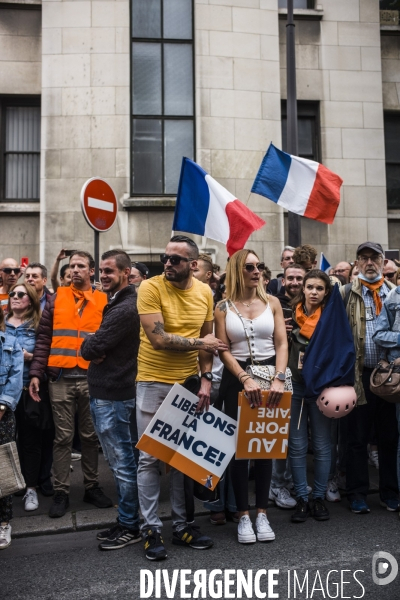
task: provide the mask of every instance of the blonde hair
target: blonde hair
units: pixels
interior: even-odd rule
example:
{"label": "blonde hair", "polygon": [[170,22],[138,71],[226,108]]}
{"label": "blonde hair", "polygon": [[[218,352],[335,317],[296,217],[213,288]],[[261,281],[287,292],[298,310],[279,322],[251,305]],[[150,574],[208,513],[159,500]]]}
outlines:
{"label": "blonde hair", "polygon": [[[38,329],[41,316],[40,305],[40,301],[37,294],[36,289],[28,283],[16,283],[11,289],[10,291],[14,291],[18,287],[24,287],[29,298],[31,304],[27,308],[24,314],[24,321],[31,321],[30,327],[34,329],[35,333],[36,333]],[[13,312],[9,300],[7,319],[13,316]]]}
{"label": "blonde hair", "polygon": [[[238,301],[243,298],[245,286],[244,281],[243,271],[248,255],[253,254],[259,259],[256,253],[250,249],[243,249],[234,253],[230,258],[227,264],[225,286],[226,284],[226,297],[233,302]],[[256,289],[256,295],[264,302],[268,305],[269,297],[265,290],[260,273],[260,277],[258,285]]]}

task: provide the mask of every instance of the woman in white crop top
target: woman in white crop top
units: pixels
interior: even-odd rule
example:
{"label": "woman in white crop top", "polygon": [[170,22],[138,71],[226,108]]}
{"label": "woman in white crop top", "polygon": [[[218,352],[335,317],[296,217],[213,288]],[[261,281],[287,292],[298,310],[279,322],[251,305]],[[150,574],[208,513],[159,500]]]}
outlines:
{"label": "woman in white crop top", "polygon": [[[266,294],[261,278],[264,266],[253,251],[244,249],[233,254],[227,266],[226,281],[226,289],[227,299],[218,304],[215,311],[216,336],[229,346],[229,350],[219,353],[224,366],[220,390],[220,397],[224,402],[226,414],[237,420],[238,400],[238,393],[244,390],[251,407],[262,405],[261,388],[245,371],[247,365],[251,364],[251,355],[255,363],[276,365],[276,373],[285,373],[288,359],[288,348],[284,317],[280,303],[277,299]],[[266,513],[272,469],[272,460],[262,459],[255,460],[256,505],[257,509],[256,532],[255,535],[248,511],[248,460],[238,460],[234,457],[231,462],[230,469],[237,507],[239,512],[238,539],[239,543],[253,543],[257,541],[271,541],[276,538],[267,520]],[[284,382],[275,379],[271,386],[269,405],[275,406],[280,402],[284,388]]]}

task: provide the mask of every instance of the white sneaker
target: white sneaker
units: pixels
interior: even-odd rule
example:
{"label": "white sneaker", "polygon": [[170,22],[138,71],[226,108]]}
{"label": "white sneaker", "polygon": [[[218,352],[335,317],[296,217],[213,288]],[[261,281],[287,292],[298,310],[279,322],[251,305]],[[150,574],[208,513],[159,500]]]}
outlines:
{"label": "white sneaker", "polygon": [[38,509],[39,505],[38,498],[36,491],[32,489],[29,489],[26,493],[23,499],[24,501],[25,499],[25,511],[33,511],[37,509]]}
{"label": "white sneaker", "polygon": [[240,519],[238,526],[238,542],[243,544],[252,543],[256,543],[256,538],[250,518],[248,515],[243,515]]}
{"label": "white sneaker", "polygon": [[256,525],[257,539],[259,541],[273,541],[275,538],[275,534],[272,529],[265,513],[259,513],[256,520],[255,527]]}
{"label": "white sneaker", "polygon": [[0,550],[7,548],[11,543],[11,525],[8,523],[0,523]]}
{"label": "white sneaker", "polygon": [[77,461],[81,460],[82,456],[81,453],[76,452],[72,452],[71,455],[71,461]]}
{"label": "white sneaker", "polygon": [[280,488],[276,488],[270,487],[269,495],[269,499],[274,501],[276,505],[281,508],[290,509],[296,507],[296,500],[291,497],[289,490],[285,487]]}
{"label": "white sneaker", "polygon": [[377,450],[370,450],[369,453],[369,464],[373,466],[377,469],[379,469],[379,465],[378,452]]}
{"label": "white sneaker", "polygon": [[335,478],[329,480],[328,483],[325,496],[327,501],[332,502],[338,502],[342,499],[341,498]]}

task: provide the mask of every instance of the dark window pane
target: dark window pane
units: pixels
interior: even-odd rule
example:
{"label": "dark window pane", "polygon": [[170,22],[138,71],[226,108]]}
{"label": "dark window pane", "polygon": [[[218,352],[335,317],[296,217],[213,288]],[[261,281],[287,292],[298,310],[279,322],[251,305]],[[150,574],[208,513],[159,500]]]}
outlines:
{"label": "dark window pane", "polygon": [[39,199],[40,195],[39,190],[40,158],[40,154],[6,154],[6,172],[5,177],[6,181],[5,190],[5,195],[6,199]]}
{"label": "dark window pane", "polygon": [[183,156],[193,159],[194,154],[193,145],[193,122],[190,120],[166,120],[164,125],[165,129],[165,139],[164,143],[165,153],[165,193],[169,194],[173,194],[177,193],[182,160]]}
{"label": "dark window pane", "polygon": [[192,0],[164,0],[164,14],[163,18],[164,24],[164,38],[175,39],[192,39]]}
{"label": "dark window pane", "polygon": [[40,152],[40,107],[6,107],[6,151],[33,151]]}
{"label": "dark window pane", "polygon": [[133,37],[144,38],[161,38],[161,0],[132,0],[132,33]]}
{"label": "dark window pane", "polygon": [[386,170],[387,192],[387,202],[388,208],[393,209],[400,209],[400,164],[395,165],[393,164],[386,164]]}
{"label": "dark window pane", "polygon": [[192,45],[186,44],[164,44],[164,112],[166,115],[187,116],[193,115],[193,105],[192,56]]}
{"label": "dark window pane", "polygon": [[313,128],[314,120],[310,118],[310,119],[299,118],[298,121],[298,135],[299,155],[304,157],[311,158],[314,156],[313,145]]}
{"label": "dark window pane", "polygon": [[395,116],[391,115],[385,115],[384,124],[385,146],[385,151],[386,161],[391,162],[400,162],[400,117]]}
{"label": "dark window pane", "polygon": [[5,140],[5,199],[39,199],[40,179],[40,107],[10,107],[6,107]]}
{"label": "dark window pane", "polygon": [[[315,137],[315,118],[298,118],[298,142],[299,156],[313,160],[317,160],[315,153],[314,139]],[[286,153],[287,149],[287,118],[282,116],[282,148]]]}
{"label": "dark window pane", "polygon": [[[312,3],[308,0],[294,0],[293,3],[293,7],[294,9],[299,8],[305,9],[313,7]],[[278,8],[287,8],[287,0],[278,0]]]}
{"label": "dark window pane", "polygon": [[161,115],[161,44],[155,43],[143,43],[137,42],[132,44],[133,85],[133,113],[140,115]]}
{"label": "dark window pane", "polygon": [[161,121],[153,119],[133,119],[133,154],[132,158],[133,176],[133,193],[154,194],[162,193],[162,146]]}

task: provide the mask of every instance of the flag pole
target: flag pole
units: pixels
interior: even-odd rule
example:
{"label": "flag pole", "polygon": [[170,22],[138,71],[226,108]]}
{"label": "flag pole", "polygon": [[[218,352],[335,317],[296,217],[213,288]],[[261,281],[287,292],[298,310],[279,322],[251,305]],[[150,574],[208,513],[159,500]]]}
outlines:
{"label": "flag pole", "polygon": [[[287,14],[286,37],[287,59],[287,152],[298,157],[298,139],[297,116],[296,79],[295,46],[295,26],[293,16],[293,0],[287,0]],[[301,245],[301,216],[288,211],[289,245],[296,247]]]}

